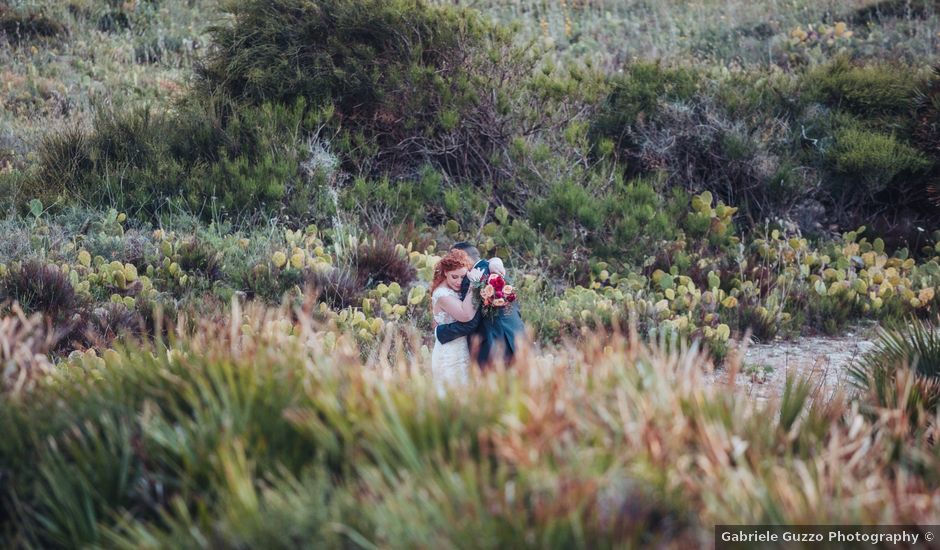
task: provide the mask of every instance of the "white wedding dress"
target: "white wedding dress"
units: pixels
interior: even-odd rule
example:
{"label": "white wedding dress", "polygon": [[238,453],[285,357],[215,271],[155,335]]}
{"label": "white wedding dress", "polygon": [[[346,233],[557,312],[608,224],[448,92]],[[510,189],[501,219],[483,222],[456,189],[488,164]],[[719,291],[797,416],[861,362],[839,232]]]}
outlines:
{"label": "white wedding dress", "polygon": [[[470,369],[470,355],[466,335],[443,344],[436,339],[431,358],[431,367],[433,380],[439,394],[443,395],[448,387],[468,384]],[[436,308],[437,301],[443,296],[451,296],[459,300],[459,294],[445,285],[441,285],[432,293],[432,308]],[[434,319],[438,326],[454,322],[454,317],[442,310],[434,314]]]}

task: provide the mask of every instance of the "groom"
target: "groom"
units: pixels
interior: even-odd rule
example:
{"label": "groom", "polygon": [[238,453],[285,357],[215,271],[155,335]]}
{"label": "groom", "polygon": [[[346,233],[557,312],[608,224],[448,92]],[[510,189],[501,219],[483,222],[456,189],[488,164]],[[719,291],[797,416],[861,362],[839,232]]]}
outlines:
{"label": "groom", "polygon": [[[494,317],[484,316],[480,307],[474,318],[467,322],[457,322],[439,325],[436,330],[437,340],[444,344],[462,336],[469,336],[468,342],[472,347],[476,341],[479,346],[476,359],[481,369],[485,369],[491,362],[491,354],[498,349],[502,349],[506,363],[512,362],[518,340],[522,337],[524,326],[520,313],[518,302],[514,302],[504,314]],[[451,250],[463,250],[474,263],[473,267],[483,270],[484,279],[490,275],[489,264],[486,260],[481,260],[478,249],[467,242],[457,242]],[[471,283],[465,275],[461,285],[460,298],[464,299]]]}

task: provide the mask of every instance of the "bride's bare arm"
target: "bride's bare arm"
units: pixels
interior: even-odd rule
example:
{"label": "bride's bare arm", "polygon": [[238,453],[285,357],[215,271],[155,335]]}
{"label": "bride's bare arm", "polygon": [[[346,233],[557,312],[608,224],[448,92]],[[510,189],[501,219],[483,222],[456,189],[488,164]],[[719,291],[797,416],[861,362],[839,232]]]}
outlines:
{"label": "bride's bare arm", "polygon": [[462,301],[455,297],[447,296],[442,297],[438,302],[441,309],[449,314],[458,322],[466,322],[472,320],[476,312],[476,309],[473,303],[473,292],[467,292],[466,298]]}

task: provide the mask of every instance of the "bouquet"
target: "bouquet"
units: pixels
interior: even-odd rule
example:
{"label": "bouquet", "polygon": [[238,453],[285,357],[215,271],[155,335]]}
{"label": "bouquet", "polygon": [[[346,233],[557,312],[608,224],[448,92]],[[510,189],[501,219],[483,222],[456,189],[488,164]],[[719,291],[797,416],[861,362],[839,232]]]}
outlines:
{"label": "bouquet", "polygon": [[489,315],[495,315],[504,313],[510,308],[512,303],[516,300],[516,293],[514,287],[506,282],[503,276],[494,273],[485,278],[473,284],[477,290],[481,305],[484,314]]}

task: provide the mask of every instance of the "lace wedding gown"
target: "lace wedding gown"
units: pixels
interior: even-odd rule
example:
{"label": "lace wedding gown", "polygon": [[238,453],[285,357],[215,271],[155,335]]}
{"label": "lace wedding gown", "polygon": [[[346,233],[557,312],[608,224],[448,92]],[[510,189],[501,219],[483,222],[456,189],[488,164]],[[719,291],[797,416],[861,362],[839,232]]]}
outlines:
{"label": "lace wedding gown", "polygon": [[[470,355],[466,336],[456,339],[444,345],[435,339],[435,344],[432,352],[431,363],[432,376],[439,393],[444,393],[446,388],[465,384],[469,381],[470,361]],[[437,300],[445,296],[451,296],[459,300],[459,294],[445,285],[440,285],[432,295],[432,308],[436,307]],[[433,315],[438,326],[454,322],[454,318],[445,311],[441,310]]]}

